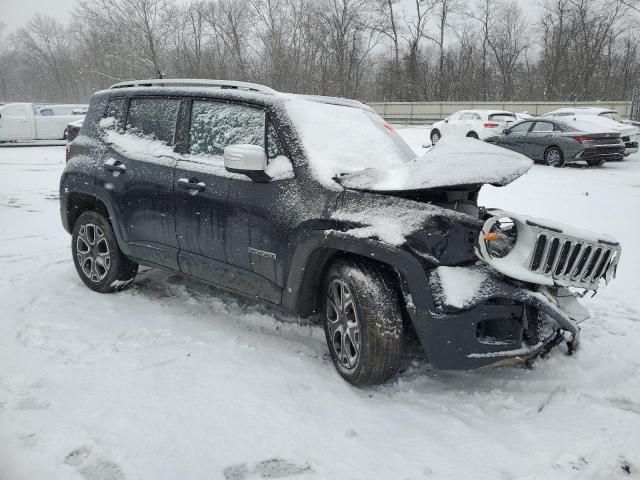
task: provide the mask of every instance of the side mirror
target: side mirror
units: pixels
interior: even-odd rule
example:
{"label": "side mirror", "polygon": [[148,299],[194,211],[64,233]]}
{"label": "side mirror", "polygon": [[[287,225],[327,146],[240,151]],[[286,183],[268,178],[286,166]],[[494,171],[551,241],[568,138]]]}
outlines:
{"label": "side mirror", "polygon": [[268,183],[272,178],[264,172],[267,165],[267,156],[264,148],[256,145],[244,144],[237,144],[225,147],[224,152],[224,161],[225,169],[230,172],[243,174],[251,178],[254,182],[263,183]]}
{"label": "side mirror", "polygon": [[446,123],[450,122],[449,121],[449,118],[447,118],[443,121]]}
{"label": "side mirror", "polygon": [[510,131],[510,129],[508,128],[504,128],[506,129],[503,129],[502,133],[505,135],[509,135]]}

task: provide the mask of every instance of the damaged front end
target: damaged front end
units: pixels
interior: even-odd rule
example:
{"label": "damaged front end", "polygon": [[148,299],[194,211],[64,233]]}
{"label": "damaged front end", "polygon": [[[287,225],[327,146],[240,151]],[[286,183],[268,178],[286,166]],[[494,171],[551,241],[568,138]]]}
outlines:
{"label": "damaged front end", "polygon": [[566,341],[569,354],[578,347],[580,335],[579,324],[589,316],[587,310],[577,300],[590,291],[595,292],[602,282],[607,283],[614,277],[621,253],[620,244],[612,237],[595,234],[548,221],[492,209],[488,214],[476,246],[476,255],[483,262],[470,266],[440,266],[432,270],[429,275],[433,306],[429,311],[412,311],[417,332],[433,365],[445,369],[468,369],[489,366],[523,363]]}

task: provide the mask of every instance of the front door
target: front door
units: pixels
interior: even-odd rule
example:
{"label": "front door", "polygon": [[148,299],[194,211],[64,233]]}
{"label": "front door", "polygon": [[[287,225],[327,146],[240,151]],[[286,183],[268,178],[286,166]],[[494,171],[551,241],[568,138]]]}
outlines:
{"label": "front door", "polygon": [[[186,148],[177,165],[175,187],[176,229],[180,249],[179,260],[181,270],[185,273],[243,293],[251,294],[274,303],[279,303],[284,274],[275,267],[277,255],[269,249],[271,244],[257,242],[256,213],[265,220],[257,226],[260,231],[268,230],[272,192],[278,188],[273,183],[257,185],[246,176],[227,172],[224,167],[224,147],[235,144],[252,144],[265,147],[267,117],[264,109],[247,105],[202,99],[194,99],[192,104]],[[256,246],[252,248],[252,237]]]}
{"label": "front door", "polygon": [[177,259],[178,245],[176,237],[173,196],[175,168],[177,161],[173,152],[174,136],[180,103],[178,98],[142,97],[128,100],[121,98],[112,98],[105,115],[105,142],[107,146],[101,157],[103,175],[96,186],[97,194],[116,210],[112,218],[119,219],[119,224],[115,225],[124,241],[123,249],[127,255],[152,264],[178,269]]}

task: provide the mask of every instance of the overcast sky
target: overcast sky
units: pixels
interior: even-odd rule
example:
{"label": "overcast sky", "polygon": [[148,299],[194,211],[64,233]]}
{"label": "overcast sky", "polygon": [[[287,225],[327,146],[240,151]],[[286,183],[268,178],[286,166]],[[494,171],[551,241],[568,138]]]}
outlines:
{"label": "overcast sky", "polygon": [[[5,23],[10,32],[24,25],[34,14],[39,13],[50,15],[67,24],[76,0],[0,0],[0,22]],[[536,15],[538,0],[517,0],[524,10],[529,15]]]}

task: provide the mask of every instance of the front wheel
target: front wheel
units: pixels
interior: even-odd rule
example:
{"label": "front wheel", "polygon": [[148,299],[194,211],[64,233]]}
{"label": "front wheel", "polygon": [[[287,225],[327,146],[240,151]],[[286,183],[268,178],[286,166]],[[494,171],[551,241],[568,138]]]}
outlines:
{"label": "front wheel", "polygon": [[394,375],[399,370],[402,335],[402,317],[399,297],[387,275],[376,266],[366,261],[358,260],[338,260],[330,266],[323,283],[323,311],[325,335],[335,367],[344,379],[356,386],[380,384]]}
{"label": "front wheel", "polygon": [[123,289],[133,281],[137,273],[138,265],[130,260],[120,251],[112,227],[106,218],[94,210],[82,213],[75,223],[72,234],[72,252],[74,264],[80,277],[87,287],[99,293],[108,293]]}
{"label": "front wheel", "polygon": [[559,168],[565,166],[564,157],[562,151],[557,147],[551,147],[546,150],[544,154],[544,158],[546,165],[555,167]]}

